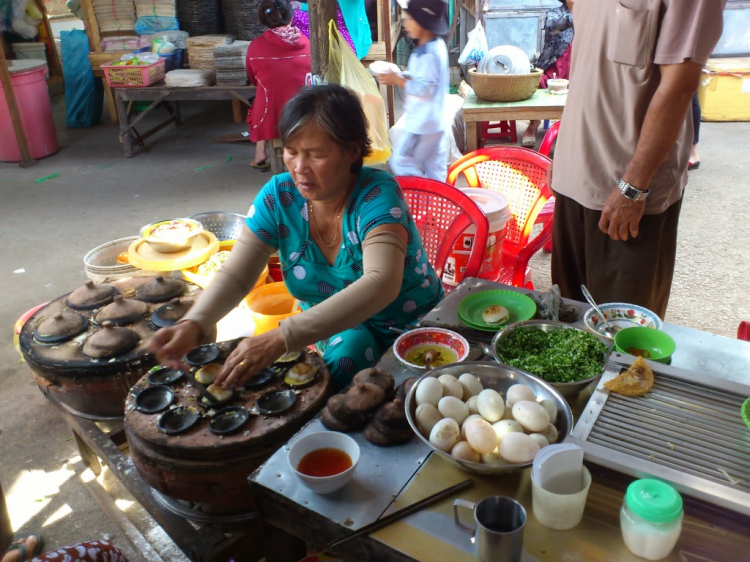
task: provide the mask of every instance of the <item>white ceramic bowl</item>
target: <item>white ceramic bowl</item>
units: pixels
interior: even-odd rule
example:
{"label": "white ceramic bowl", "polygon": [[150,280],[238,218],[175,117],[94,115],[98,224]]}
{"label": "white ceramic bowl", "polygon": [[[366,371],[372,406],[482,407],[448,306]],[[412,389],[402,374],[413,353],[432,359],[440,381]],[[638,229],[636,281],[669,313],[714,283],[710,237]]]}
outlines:
{"label": "white ceramic bowl", "polygon": [[[320,494],[332,494],[343,487],[352,479],[360,457],[360,449],[356,441],[346,434],[328,431],[323,431],[306,435],[294,443],[289,450],[288,459],[290,467],[304,485],[313,492]],[[298,471],[297,467],[304,456],[311,452],[323,448],[334,448],[343,451],[351,458],[352,466],[348,469],[336,475],[325,477],[316,477],[305,475]]]}
{"label": "white ceramic bowl", "polygon": [[[635,326],[643,326],[653,328],[662,331],[663,323],[660,317],[655,313],[650,310],[640,306],[631,304],[619,303],[610,303],[600,304],[599,307],[608,320],[609,325],[617,329],[623,329]],[[586,327],[592,332],[611,341],[613,340],[604,335],[603,331],[605,327],[603,320],[592,306],[584,315],[583,320]]]}

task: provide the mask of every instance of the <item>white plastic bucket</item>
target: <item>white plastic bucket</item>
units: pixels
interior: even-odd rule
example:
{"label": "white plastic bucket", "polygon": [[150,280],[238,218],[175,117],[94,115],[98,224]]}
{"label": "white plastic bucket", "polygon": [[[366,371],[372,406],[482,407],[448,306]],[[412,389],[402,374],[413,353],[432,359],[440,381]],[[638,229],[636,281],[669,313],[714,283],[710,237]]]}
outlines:
{"label": "white plastic bucket", "polygon": [[13,43],[12,45],[13,51],[18,59],[37,59],[46,61],[46,47],[45,43],[37,42],[29,42],[25,43]]}
{"label": "white plastic bucket", "polygon": [[[479,276],[483,278],[493,278],[497,273],[500,267],[502,258],[502,242],[506,233],[506,226],[511,216],[509,211],[507,198],[501,194],[482,188],[462,188],[461,190],[477,203],[487,216],[489,223],[489,233],[483,261]],[[443,275],[443,282],[452,286],[458,285],[463,279],[476,232],[476,228],[473,224],[459,236],[447,260]]]}

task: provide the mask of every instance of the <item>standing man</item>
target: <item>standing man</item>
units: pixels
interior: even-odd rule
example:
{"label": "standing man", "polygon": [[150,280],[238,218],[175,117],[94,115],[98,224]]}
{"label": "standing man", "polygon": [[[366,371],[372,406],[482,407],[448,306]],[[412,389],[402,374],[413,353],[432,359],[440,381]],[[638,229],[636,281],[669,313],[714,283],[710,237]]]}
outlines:
{"label": "standing man", "polygon": [[678,221],[693,136],[692,114],[689,109],[702,69],[722,34],[725,0],[575,0],[573,12],[576,25],[568,99],[566,103],[554,161],[552,187],[557,195],[553,231],[552,281],[560,286],[562,295],[583,301],[580,285],[584,283],[599,302],[620,301],[643,305],[663,317],[667,306],[674,269]]}

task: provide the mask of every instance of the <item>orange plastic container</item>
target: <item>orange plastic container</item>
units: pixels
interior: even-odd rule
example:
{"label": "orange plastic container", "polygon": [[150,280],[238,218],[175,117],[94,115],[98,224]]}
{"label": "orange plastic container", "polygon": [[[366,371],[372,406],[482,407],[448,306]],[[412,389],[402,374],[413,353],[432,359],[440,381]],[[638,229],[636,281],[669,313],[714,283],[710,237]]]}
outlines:
{"label": "orange plastic container", "polygon": [[254,335],[258,335],[278,327],[280,321],[298,313],[299,309],[295,310],[296,300],[288,291],[283,281],[264,285],[255,289],[245,298],[245,302],[249,309],[256,326]]}

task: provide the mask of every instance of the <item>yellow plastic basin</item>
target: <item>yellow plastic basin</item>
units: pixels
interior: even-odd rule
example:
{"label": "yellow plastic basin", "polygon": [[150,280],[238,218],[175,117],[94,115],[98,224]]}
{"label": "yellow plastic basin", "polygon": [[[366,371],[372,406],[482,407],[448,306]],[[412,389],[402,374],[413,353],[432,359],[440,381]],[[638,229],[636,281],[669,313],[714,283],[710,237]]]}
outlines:
{"label": "yellow plastic basin", "polygon": [[245,301],[251,313],[256,326],[254,334],[258,335],[278,327],[280,321],[299,312],[299,310],[295,310],[296,299],[289,293],[283,281],[264,285],[255,289],[246,297]]}

